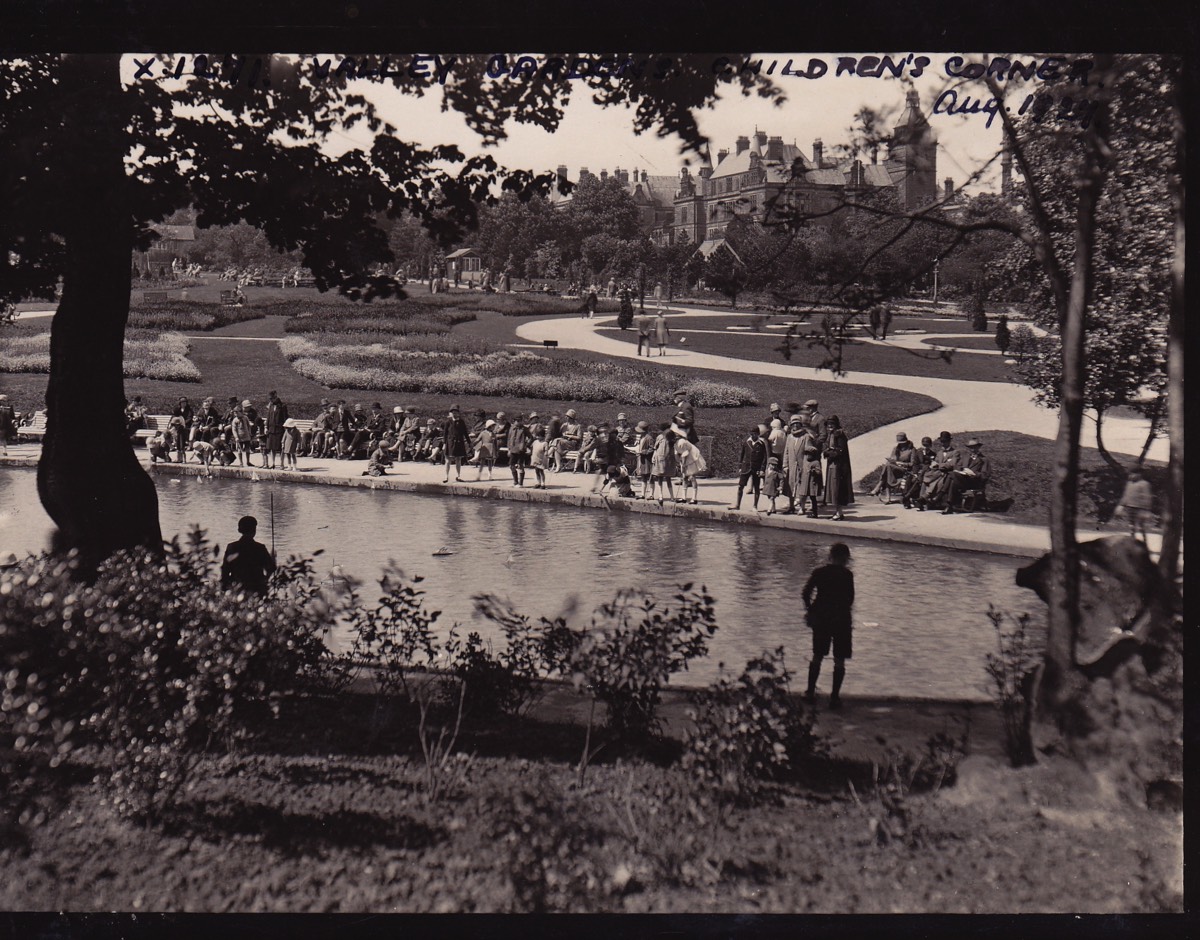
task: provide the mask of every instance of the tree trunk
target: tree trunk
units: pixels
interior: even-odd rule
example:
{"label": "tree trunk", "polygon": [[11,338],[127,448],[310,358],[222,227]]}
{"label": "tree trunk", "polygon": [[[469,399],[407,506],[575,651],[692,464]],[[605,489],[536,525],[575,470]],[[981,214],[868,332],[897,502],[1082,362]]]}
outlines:
{"label": "tree trunk", "polygon": [[[1126,468],[1109,452],[1104,444],[1102,436],[1103,414],[1103,409],[1096,408],[1096,435],[1097,449],[1101,457],[1112,469],[1120,474],[1123,480],[1128,474]],[[1150,434],[1153,435],[1153,426]]]}
{"label": "tree trunk", "polygon": [[1169,444],[1168,485],[1162,515],[1163,530],[1159,566],[1164,576],[1173,583],[1178,573],[1180,546],[1183,528],[1184,496],[1184,311],[1185,229],[1184,209],[1185,189],[1185,109],[1180,105],[1184,94],[1183,76],[1176,70],[1175,79],[1178,99],[1172,110],[1175,144],[1175,190],[1174,197],[1175,237],[1168,328],[1168,422]]}
{"label": "tree trunk", "polygon": [[1084,407],[1085,365],[1084,346],[1085,332],[1084,315],[1090,299],[1097,206],[1105,180],[1107,147],[1104,135],[1107,128],[1106,108],[1100,107],[1085,138],[1083,160],[1078,181],[1079,192],[1074,241],[1073,270],[1065,306],[1059,307],[1062,366],[1059,424],[1055,447],[1055,489],[1051,507],[1051,561],[1047,660],[1039,693],[1040,704],[1057,719],[1061,729],[1069,732],[1077,717],[1069,706],[1081,678],[1074,668],[1074,646],[1080,623],[1080,561],[1076,530],[1079,444]]}
{"label": "tree trunk", "polygon": [[66,254],[61,301],[52,323],[50,376],[47,388],[47,427],[38,468],[38,492],[42,503],[57,527],[55,551],[79,550],[81,576],[88,577],[102,560],[120,549],[142,546],[159,553],[162,542],[155,487],[133,453],[124,422],[123,345],[131,282],[132,222],[124,163],[128,117],[121,106],[119,56],[86,55],[67,58],[61,80],[77,89],[71,106],[61,116],[79,142],[79,159],[68,185],[76,212],[63,232]]}

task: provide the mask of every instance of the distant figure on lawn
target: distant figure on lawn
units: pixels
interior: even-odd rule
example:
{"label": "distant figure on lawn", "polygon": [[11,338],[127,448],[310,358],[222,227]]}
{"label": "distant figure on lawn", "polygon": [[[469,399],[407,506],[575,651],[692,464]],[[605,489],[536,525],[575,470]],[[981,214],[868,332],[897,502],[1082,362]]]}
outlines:
{"label": "distant figure on lawn", "polygon": [[227,546],[221,568],[221,587],[230,590],[236,585],[261,595],[267,594],[268,577],[276,570],[276,563],[265,546],[255,540],[258,520],[253,516],[246,515],[239,520],[238,527],[241,537]]}
{"label": "distant figure on lawn", "polygon": [[829,563],[814,570],[802,591],[808,625],[812,631],[812,657],[809,667],[806,699],[810,704],[816,701],[816,689],[823,659],[832,649],[834,660],[832,688],[829,703],[830,708],[840,708],[840,692],[845,674],[845,661],[852,657],[852,607],[855,594],[853,574],[847,566],[850,560],[850,549],[843,543],[834,543],[829,550]]}
{"label": "distant figure on lawn", "polygon": [[1153,492],[1150,482],[1144,479],[1139,470],[1132,470],[1129,476],[1117,508],[1117,513],[1124,516],[1130,528],[1130,535],[1135,538],[1140,538],[1141,542],[1146,542],[1146,519],[1153,514],[1154,508]]}

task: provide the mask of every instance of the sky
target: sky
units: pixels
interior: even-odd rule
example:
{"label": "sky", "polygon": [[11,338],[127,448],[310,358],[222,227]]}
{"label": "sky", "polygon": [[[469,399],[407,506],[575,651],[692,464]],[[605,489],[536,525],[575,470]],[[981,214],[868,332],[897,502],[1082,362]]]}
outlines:
{"label": "sky", "polygon": [[[709,137],[713,157],[722,147],[734,151],[736,138],[759,130],[799,146],[811,158],[814,139],[821,138],[827,155],[849,140],[849,128],[857,111],[866,105],[885,115],[888,129],[903,110],[907,90],[914,87],[938,139],[937,174],[939,185],[949,177],[957,189],[999,151],[1002,123],[977,109],[979,104],[992,98],[981,82],[948,78],[947,67],[957,68],[949,53],[930,53],[919,77],[911,78],[912,65],[906,65],[902,77],[837,74],[840,57],[853,56],[861,62],[863,53],[755,53],[765,72],[774,63],[773,79],[786,93],[781,103],[743,96],[735,83],[724,85],[719,100],[696,116],[702,133]],[[371,99],[403,139],[423,145],[454,144],[469,156],[489,152],[503,167],[547,171],[566,164],[569,178],[576,181],[582,166],[597,174],[603,169],[647,170],[651,175],[678,175],[685,160],[695,161],[695,154],[683,155],[678,137],[633,133],[633,112],[621,106],[596,106],[585,83],[576,81],[561,124],[553,133],[533,125],[510,122],[507,139],[488,148],[457,111],[442,111],[440,86],[431,74],[426,95],[404,94],[389,82],[353,78],[351,90]],[[322,149],[332,153],[371,146],[372,134],[362,127],[336,132]],[[826,74],[809,79],[782,75],[789,61],[796,70],[816,58],[827,65]],[[959,107],[975,102],[975,113],[949,113],[934,104],[947,87],[953,87]],[[999,163],[995,160],[978,182],[967,185],[968,192],[999,188]],[[311,73],[314,61],[329,62],[333,70],[345,58],[335,53],[297,58],[297,68]],[[1030,88],[1026,83],[1009,83],[1014,111]],[[920,62],[919,54],[891,53],[896,63]],[[134,80],[133,56],[124,57],[125,80]],[[409,67],[413,56],[395,56],[392,67]],[[506,75],[491,80],[508,83],[522,80]],[[988,55],[972,54],[966,60],[985,61]],[[518,56],[507,56],[510,69]]]}
{"label": "sky", "polygon": [[[455,143],[468,155],[489,151],[501,165],[542,171],[566,164],[570,180],[577,179],[580,166],[598,174],[601,169],[647,170],[651,175],[677,175],[686,158],[695,161],[694,155],[681,156],[681,142],[676,136],[635,135],[631,112],[623,107],[604,107],[594,104],[584,83],[577,82],[559,129],[552,133],[532,125],[510,124],[507,139],[488,149],[457,112],[441,112],[440,94],[402,95],[389,85],[362,82],[364,94],[380,106],[382,115],[399,128],[401,136],[422,143]],[[811,157],[813,140],[820,137],[828,155],[830,148],[847,142],[855,113],[865,105],[888,113],[888,128],[903,110],[907,87],[900,79],[834,75],[837,55],[779,53],[763,55],[764,68],[776,60],[778,74],[790,58],[798,64],[818,55],[831,66],[823,77],[811,80],[774,76],[787,95],[782,105],[743,95],[731,84],[712,108],[701,111],[697,118],[701,131],[710,138],[712,154],[725,147],[733,153],[737,136],[753,134],[756,128],[798,146]],[[937,181],[950,177],[957,188],[996,153],[1002,141],[998,117],[987,129],[988,114],[930,114],[936,99],[950,80],[943,69],[946,54],[930,54],[931,64],[911,85],[921,94],[921,106],[938,136]],[[971,190],[998,188],[998,162]],[[984,100],[991,96],[978,85],[958,91]],[[368,138],[362,134],[354,139],[361,146]]]}

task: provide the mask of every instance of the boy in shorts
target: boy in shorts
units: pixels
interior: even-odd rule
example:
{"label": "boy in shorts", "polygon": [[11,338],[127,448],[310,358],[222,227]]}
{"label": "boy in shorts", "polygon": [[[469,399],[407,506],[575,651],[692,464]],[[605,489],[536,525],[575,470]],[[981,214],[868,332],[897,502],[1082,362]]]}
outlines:
{"label": "boy in shorts", "polygon": [[840,691],[845,675],[845,660],[852,657],[852,625],[851,612],[854,599],[854,578],[847,566],[850,559],[850,549],[843,543],[834,543],[829,550],[829,563],[814,570],[801,593],[806,611],[806,620],[813,633],[813,655],[809,665],[808,684],[805,700],[811,704],[816,701],[816,687],[823,659],[832,649],[834,660],[833,682],[829,703],[831,710],[841,707]]}

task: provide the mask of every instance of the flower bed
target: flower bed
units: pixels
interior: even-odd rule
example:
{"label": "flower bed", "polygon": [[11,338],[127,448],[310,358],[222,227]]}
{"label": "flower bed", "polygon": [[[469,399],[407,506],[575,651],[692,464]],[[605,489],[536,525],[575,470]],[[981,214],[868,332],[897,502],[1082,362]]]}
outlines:
{"label": "flower bed", "polygon": [[686,389],[698,407],[723,408],[757,404],[757,399],[750,389],[665,371],[604,362],[590,362],[503,351],[480,355],[401,348],[382,345],[322,345],[307,339],[293,338],[282,343],[282,350],[299,374],[329,387],[460,395],[469,394],[497,397],[532,398],[587,402],[617,401],[625,405],[669,405],[676,388]]}
{"label": "flower bed", "polygon": [[272,304],[262,308],[265,315],[290,317],[285,326],[285,331],[291,333],[382,333],[406,335],[446,333],[456,324],[475,320],[475,314],[469,311],[439,309],[433,305],[410,300],[376,302],[362,305],[332,304],[314,304],[309,302],[291,301]]}
{"label": "flower bed", "polygon": [[[199,370],[187,357],[189,346],[188,340],[181,333],[144,330],[129,330],[124,341],[124,374],[126,378],[141,378],[185,382],[199,382],[201,378]],[[50,332],[42,328],[9,328],[0,337],[0,372],[17,373],[50,373]]]}
{"label": "flower bed", "polygon": [[224,305],[194,301],[171,300],[171,301],[131,305],[128,326],[134,328],[185,331],[207,331],[235,323],[261,318],[264,314],[262,307]]}

